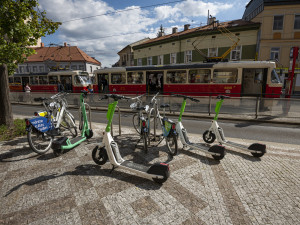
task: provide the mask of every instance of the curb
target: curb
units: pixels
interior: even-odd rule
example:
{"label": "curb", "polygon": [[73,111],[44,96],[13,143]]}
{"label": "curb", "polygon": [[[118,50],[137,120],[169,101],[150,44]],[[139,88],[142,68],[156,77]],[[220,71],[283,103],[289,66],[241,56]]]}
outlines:
{"label": "curb", "polygon": [[[220,120],[231,121],[245,121],[257,123],[264,123],[277,124],[296,125],[300,125],[300,119],[296,118],[294,119],[299,121],[288,121],[283,118],[276,119],[275,116],[272,120],[272,116],[264,116],[269,118],[268,119],[268,120],[261,118],[256,119],[252,117],[253,118],[246,118],[250,116],[243,116],[243,118],[238,118],[242,116],[239,116],[234,118],[229,116],[230,117],[225,116],[229,114],[219,114],[218,118],[219,122]],[[183,117],[191,118],[204,119],[208,119],[212,120],[215,116],[204,115],[200,113],[193,113],[185,112]],[[41,103],[37,103],[11,102],[11,104],[20,105],[25,105],[42,106],[42,104]],[[91,107],[91,110],[103,111],[103,112],[107,111],[107,107]],[[179,112],[166,112],[165,114],[169,116],[179,116]],[[124,109],[120,108],[121,113],[122,112],[129,113],[133,113],[135,112],[129,109]],[[78,109],[79,107],[74,105],[70,105],[67,107],[74,109]]]}

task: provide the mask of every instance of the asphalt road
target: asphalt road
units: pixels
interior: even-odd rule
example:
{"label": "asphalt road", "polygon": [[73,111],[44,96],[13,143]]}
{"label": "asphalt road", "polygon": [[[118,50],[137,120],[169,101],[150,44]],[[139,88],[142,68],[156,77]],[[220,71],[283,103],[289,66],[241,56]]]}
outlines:
{"label": "asphalt road", "polygon": [[[256,140],[262,143],[265,141],[268,142],[273,142],[299,145],[299,151],[300,149],[300,125],[295,125],[266,123],[262,123],[245,121],[230,121],[218,120],[219,126],[223,128],[226,137],[235,138],[245,139]],[[198,134],[202,137],[203,132],[209,128],[212,122],[208,119],[199,119],[183,118],[183,124],[189,133]],[[12,107],[14,115],[28,117],[32,116],[34,111],[42,109],[42,107],[23,105],[13,105]],[[95,109],[92,113],[92,122],[103,123],[107,123],[106,113],[102,111],[95,111]],[[132,114],[128,113],[124,113],[121,117],[121,122],[122,126],[127,126],[132,127]],[[71,112],[75,117],[78,121],[78,110],[72,109],[71,108]],[[116,111],[114,118],[115,127],[118,123],[118,114]],[[176,121],[176,118],[170,117],[173,119]]]}

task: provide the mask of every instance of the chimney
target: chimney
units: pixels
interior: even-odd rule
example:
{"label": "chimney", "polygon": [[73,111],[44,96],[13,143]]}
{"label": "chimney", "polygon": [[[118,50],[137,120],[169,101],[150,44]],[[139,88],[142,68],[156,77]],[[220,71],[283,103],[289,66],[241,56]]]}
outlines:
{"label": "chimney", "polygon": [[172,34],[177,33],[178,32],[178,28],[177,27],[173,27],[172,30]]}
{"label": "chimney", "polygon": [[212,24],[216,21],[216,17],[209,16],[211,17],[208,19],[208,25]]}
{"label": "chimney", "polygon": [[64,47],[67,47],[67,43],[65,41],[64,43]]}
{"label": "chimney", "polygon": [[44,43],[42,41],[41,43],[41,47],[44,47]]}
{"label": "chimney", "polygon": [[188,30],[190,26],[190,24],[185,24],[184,27],[184,31]]}

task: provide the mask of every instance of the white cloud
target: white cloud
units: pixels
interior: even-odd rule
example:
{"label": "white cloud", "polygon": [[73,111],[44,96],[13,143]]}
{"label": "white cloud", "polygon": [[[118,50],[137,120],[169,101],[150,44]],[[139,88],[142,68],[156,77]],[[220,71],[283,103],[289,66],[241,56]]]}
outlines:
{"label": "white cloud", "polygon": [[[154,38],[159,30],[159,25],[164,24],[162,25],[169,28],[165,31],[171,32],[171,24],[181,24],[180,27],[185,23],[192,23],[191,17],[206,17],[208,8],[211,15],[216,16],[222,10],[230,9],[233,5],[220,2],[208,2],[193,0],[188,0],[184,2],[173,5],[160,6],[154,8],[142,9],[137,6],[131,6],[124,9],[120,12],[112,13],[116,10],[102,0],[39,0],[40,8],[47,11],[47,17],[57,21],[65,22],[59,29],[58,36],[60,43],[66,42],[72,45],[76,45],[83,50],[89,50],[88,54],[95,57],[101,62],[103,66],[109,66],[118,61],[118,57],[117,52],[129,44],[147,37]],[[92,17],[88,19],[76,20],[73,19],[88,17]],[[135,33],[130,35],[121,35],[119,34]],[[64,21],[75,20],[69,23]]]}

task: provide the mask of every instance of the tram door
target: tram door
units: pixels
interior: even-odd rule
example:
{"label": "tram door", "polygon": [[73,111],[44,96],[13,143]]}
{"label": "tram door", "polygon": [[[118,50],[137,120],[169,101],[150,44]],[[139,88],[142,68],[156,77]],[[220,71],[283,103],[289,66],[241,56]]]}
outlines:
{"label": "tram door", "polygon": [[63,86],[64,86],[64,90],[68,92],[73,92],[72,88],[73,89],[72,75],[61,75],[60,77],[60,81]]}
{"label": "tram door", "polygon": [[107,73],[103,74],[99,74],[97,75],[98,85],[98,89],[99,93],[108,93],[109,91],[109,77]]}
{"label": "tram door", "polygon": [[163,92],[163,71],[148,71],[150,72],[146,72],[146,82],[147,90],[148,94],[154,94],[158,92]]}
{"label": "tram door", "polygon": [[248,69],[243,69],[242,80],[242,86],[241,91],[242,96],[255,96],[260,95],[264,96],[265,91],[266,89],[267,73],[267,69],[263,69],[247,68]]}
{"label": "tram door", "polygon": [[29,85],[29,77],[22,77],[22,86],[24,91],[25,89],[25,87],[28,82]]}

